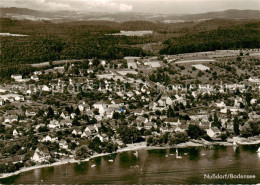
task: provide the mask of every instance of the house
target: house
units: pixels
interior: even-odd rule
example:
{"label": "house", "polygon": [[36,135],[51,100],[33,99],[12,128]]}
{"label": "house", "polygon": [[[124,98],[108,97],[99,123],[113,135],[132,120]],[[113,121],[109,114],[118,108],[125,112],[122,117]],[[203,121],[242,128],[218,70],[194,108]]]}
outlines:
{"label": "house", "polygon": [[182,132],[189,130],[188,129],[189,125],[187,124],[182,124],[176,127],[178,127],[181,133]]}
{"label": "house", "polygon": [[105,111],[108,107],[109,104],[103,101],[99,102],[97,102],[93,104],[93,106],[94,108],[99,110],[100,115],[102,115],[103,116],[105,112]]}
{"label": "house", "polygon": [[86,130],[81,134],[81,138],[86,137],[87,138],[91,136],[91,132],[87,130],[86,132]]}
{"label": "house", "polygon": [[60,73],[64,73],[65,69],[64,66],[59,66],[61,67],[55,67],[52,69],[56,72]]}
{"label": "house", "polygon": [[216,103],[216,105],[218,108],[222,108],[226,107],[226,105],[223,101],[219,103]]}
{"label": "house", "polygon": [[36,71],[32,73],[35,75],[41,75],[43,73],[40,71]]}
{"label": "house", "polygon": [[96,132],[96,130],[94,126],[92,125],[88,125],[90,126],[87,126],[84,132],[88,132],[92,133]]}
{"label": "house", "polygon": [[147,120],[149,119],[142,116],[138,116],[135,121],[138,123],[136,124],[147,123],[148,123],[149,120]]}
{"label": "house", "polygon": [[39,81],[39,77],[36,75],[32,75],[31,78],[31,80],[38,81]]}
{"label": "house", "polygon": [[59,140],[59,147],[62,149],[68,149],[68,145],[66,141],[65,140],[61,140],[60,142]]}
{"label": "house", "polygon": [[18,120],[18,116],[16,115],[11,115],[9,116],[4,116],[4,122],[7,123],[11,123],[19,121]]}
{"label": "house", "polygon": [[208,122],[202,122],[204,123],[200,122],[198,126],[202,129],[206,130],[210,128],[210,123]]}
{"label": "house", "polygon": [[161,97],[161,99],[157,101],[159,107],[166,107],[166,103]]}
{"label": "house", "polygon": [[139,116],[145,114],[145,113],[144,109],[143,109],[139,108],[141,109],[136,109],[134,112],[135,117],[136,116]]}
{"label": "house", "polygon": [[99,129],[102,127],[100,123],[96,123],[98,124],[94,124],[94,129],[95,127],[96,132],[99,132]]}
{"label": "house", "polygon": [[216,138],[216,137],[220,136],[221,132],[217,127],[212,127],[206,130],[206,131],[208,135],[212,138]]}
{"label": "house", "polygon": [[37,148],[34,153],[33,157],[31,157],[31,160],[36,163],[40,163],[48,161],[51,157],[50,156],[47,152],[45,152],[41,151]]}
{"label": "house", "polygon": [[66,113],[62,112],[60,115],[61,118],[66,119],[70,119],[70,117],[68,113]]}
{"label": "house", "polygon": [[0,100],[0,106],[3,106],[5,102],[1,97]]}
{"label": "house", "polygon": [[60,125],[64,127],[64,126],[71,127],[72,125],[72,120],[70,119],[64,119],[60,121]]}
{"label": "house", "polygon": [[5,114],[6,112],[6,115],[18,115],[19,116],[23,114],[22,110],[6,110]]}
{"label": "house", "polygon": [[99,138],[101,142],[104,142],[104,137],[102,135],[98,134],[99,135],[94,136]]}
{"label": "house", "polygon": [[129,69],[137,69],[137,65],[135,61],[127,61],[128,70]]}
{"label": "house", "polygon": [[121,99],[114,99],[116,100],[112,100],[111,103],[117,105],[121,107],[124,106],[124,101]]}
{"label": "house", "polygon": [[44,85],[43,84],[42,91],[47,92],[51,91],[50,90],[50,88],[48,86]]}
{"label": "house", "polygon": [[78,107],[81,112],[86,111],[90,111],[90,106],[87,104],[80,104]]}
{"label": "house", "polygon": [[172,128],[168,127],[160,127],[160,132],[164,133],[168,132],[172,132],[174,130]]}
{"label": "house", "polygon": [[25,113],[26,116],[29,117],[36,116],[37,115],[36,110],[29,110],[27,109]]}
{"label": "house", "polygon": [[15,137],[19,135],[19,134],[15,128],[13,131],[13,136]]}
{"label": "house", "polygon": [[61,125],[60,125],[59,121],[55,120],[51,120],[49,124],[47,125],[49,129],[50,127],[52,129],[56,128],[60,128]]}
{"label": "house", "polygon": [[75,130],[75,128],[72,132],[72,134],[76,135],[74,136],[78,135],[82,135],[82,131],[80,130]]}
{"label": "house", "polygon": [[113,109],[109,108],[110,109],[107,109],[105,113],[105,117],[108,119],[112,119],[113,117],[113,115],[115,111]]}
{"label": "house", "polygon": [[86,115],[90,117],[93,117],[94,115],[93,111],[91,110],[87,111],[86,110]]}
{"label": "house", "polygon": [[144,128],[148,130],[152,128],[152,127],[156,127],[157,125],[151,122],[147,122],[145,123],[144,124]]}
{"label": "house", "polygon": [[160,65],[159,61],[149,61],[146,63],[145,64],[152,68],[156,68],[161,67],[161,63]]}
{"label": "house", "polygon": [[49,142],[47,141],[51,142],[55,142],[59,140],[58,139],[56,136],[56,138],[52,138],[48,135],[42,139],[41,142]]}
{"label": "house", "polygon": [[248,80],[249,82],[254,83],[260,83],[260,79],[256,78],[254,78],[250,77]]}
{"label": "house", "polygon": [[19,81],[22,80],[23,76],[22,78],[22,75],[16,74],[18,75],[11,75],[11,78],[15,80],[15,81]]}
{"label": "house", "polygon": [[0,93],[4,93],[10,91],[10,89],[4,86],[1,86],[0,84]]}
{"label": "house", "polygon": [[101,65],[104,66],[106,65],[106,61],[105,60],[101,60]]}
{"label": "house", "polygon": [[176,126],[181,124],[181,121],[177,118],[166,118],[164,121],[165,123],[171,125],[175,125]]}

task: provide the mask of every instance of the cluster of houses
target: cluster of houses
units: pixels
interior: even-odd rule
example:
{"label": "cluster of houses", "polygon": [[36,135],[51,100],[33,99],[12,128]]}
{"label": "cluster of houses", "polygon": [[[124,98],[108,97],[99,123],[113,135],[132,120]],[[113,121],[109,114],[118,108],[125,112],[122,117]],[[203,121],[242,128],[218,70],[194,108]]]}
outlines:
{"label": "cluster of houses", "polygon": [[[212,126],[212,122],[209,118],[213,112],[217,112],[223,129],[224,128],[233,133],[233,124],[228,118],[229,114],[234,115],[247,111],[243,105],[247,104],[244,99],[238,95],[230,98],[232,103],[228,103],[224,98],[220,97],[217,102],[209,101],[207,106],[191,113],[188,115],[189,119],[185,119],[180,116],[174,117],[168,117],[165,113],[171,108],[177,107],[175,105],[186,107],[191,100],[190,95],[196,101],[203,95],[207,94],[210,95],[216,93],[216,88],[208,85],[199,85],[194,89],[188,91],[184,87],[182,90],[176,89],[170,93],[161,93],[155,97],[152,96],[154,90],[148,82],[137,79],[128,78],[127,74],[138,75],[138,69],[143,67],[153,69],[160,67],[164,64],[155,57],[155,58],[125,57],[127,64],[127,69],[119,69],[102,72],[97,74],[96,79],[84,78],[76,78],[69,76],[69,80],[65,82],[63,79],[55,79],[48,84],[18,92],[13,92],[7,87],[0,86],[0,107],[4,106],[7,102],[14,106],[13,110],[5,110],[0,113],[0,123],[6,127],[12,129],[13,138],[18,138],[22,136],[22,125],[28,121],[35,120],[40,120],[38,124],[32,126],[36,134],[41,127],[47,127],[51,133],[65,129],[70,129],[70,135],[74,138],[83,139],[87,138],[91,139],[98,137],[102,143],[111,139],[105,134],[100,131],[102,127],[101,122],[109,122],[112,130],[116,131],[119,125],[115,123],[118,115],[128,112],[125,118],[130,126],[135,126],[139,129],[152,130],[154,134],[160,135],[169,132],[184,132],[188,130],[189,125],[196,125],[206,131],[211,138],[216,139],[220,136],[222,132],[219,128]],[[48,115],[47,108],[50,105],[45,105],[41,102],[33,102],[31,96],[38,91],[49,92],[53,90],[61,89],[63,85],[74,85],[76,81],[81,84],[87,83],[92,84],[95,80],[102,81],[104,86],[95,89],[90,85],[87,87],[95,92],[107,94],[106,100],[99,100],[91,101],[77,100],[72,106],[73,110],[78,109],[80,117],[86,116],[90,119],[96,119],[95,124],[86,124],[86,120],[82,119],[78,120],[84,127],[73,125],[73,121],[78,117],[74,110],[71,114],[62,106],[58,108],[53,106],[55,116],[43,123],[43,120],[37,116],[39,109],[44,110],[43,116]],[[47,133],[48,135],[40,136],[39,142],[44,143],[44,142],[59,143],[59,147],[65,150],[69,150],[68,143],[64,140],[59,140],[51,134]],[[21,75],[12,75],[12,79],[17,83],[26,82],[32,79],[36,84],[40,79],[42,72],[37,70],[30,78],[25,78]],[[217,92],[225,95],[227,88],[230,92],[239,89],[241,93],[246,91],[246,86],[242,84],[229,84],[218,88]],[[32,161],[41,163],[50,159],[50,154],[46,151],[37,148],[32,158]],[[120,83],[130,83],[130,88],[115,91],[113,87],[118,80]],[[248,81],[255,85],[252,90],[255,91],[260,87],[260,79],[250,77]],[[64,73],[64,66],[45,70],[44,74],[59,72]],[[249,119],[260,120],[260,115],[255,111],[251,111],[248,115]],[[141,102],[144,106],[135,108],[130,108],[131,103],[135,104],[137,102]],[[195,65],[194,67],[201,70],[209,70],[208,66],[200,65]],[[259,104],[258,99],[252,98],[250,104]],[[176,60],[170,57],[165,59],[169,62]],[[72,97],[73,101],[68,99],[67,105],[71,105],[74,100]],[[101,65],[105,66],[107,61],[101,61]],[[94,70],[88,69],[89,74]],[[25,103],[26,105],[23,109],[21,108]],[[21,123],[18,127],[16,123]],[[91,67],[92,62],[88,63]],[[32,106],[27,107],[28,103]],[[160,111],[160,114],[155,113]],[[76,93],[71,95],[73,97]]]}

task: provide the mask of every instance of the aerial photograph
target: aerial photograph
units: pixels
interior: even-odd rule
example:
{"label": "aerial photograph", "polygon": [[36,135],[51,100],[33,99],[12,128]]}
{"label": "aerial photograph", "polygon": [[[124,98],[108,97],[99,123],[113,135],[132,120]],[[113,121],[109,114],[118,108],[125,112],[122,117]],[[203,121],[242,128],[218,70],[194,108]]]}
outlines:
{"label": "aerial photograph", "polygon": [[197,184],[260,184],[260,0],[0,0],[0,184]]}

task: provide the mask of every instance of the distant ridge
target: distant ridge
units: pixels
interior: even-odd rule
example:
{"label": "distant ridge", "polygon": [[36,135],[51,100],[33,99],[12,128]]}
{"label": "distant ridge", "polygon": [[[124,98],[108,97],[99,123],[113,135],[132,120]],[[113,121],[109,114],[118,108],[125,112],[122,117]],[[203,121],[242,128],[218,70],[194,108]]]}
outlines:
{"label": "distant ridge", "polygon": [[123,13],[87,12],[60,11],[56,12],[48,12],[33,10],[25,8],[20,8],[13,7],[9,8],[0,8],[0,17],[10,18],[15,19],[26,19],[35,20],[44,19],[56,22],[81,21],[98,20],[113,21],[117,22],[134,21],[140,20],[144,21],[161,22],[166,22],[171,23],[187,21],[201,21],[211,19],[260,19],[260,10],[240,10],[232,9],[223,11],[202,13],[198,14],[186,14],[182,15],[166,14],[154,14],[133,12]]}

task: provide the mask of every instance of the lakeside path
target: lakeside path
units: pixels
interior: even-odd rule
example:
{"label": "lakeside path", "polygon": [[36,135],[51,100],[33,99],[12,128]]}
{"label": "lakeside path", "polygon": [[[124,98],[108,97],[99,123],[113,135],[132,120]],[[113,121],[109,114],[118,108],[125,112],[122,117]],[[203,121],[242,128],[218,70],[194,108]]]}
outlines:
{"label": "lakeside path", "polygon": [[[240,141],[240,144],[250,145],[251,144],[260,144],[260,140],[245,143],[241,142],[241,138],[235,138],[225,142],[207,142],[199,140],[190,141],[172,146],[163,146],[165,147],[157,146],[148,146],[147,147],[146,142],[137,143],[133,144],[128,144],[127,147],[119,149],[115,152],[114,153],[119,153],[124,152],[130,151],[145,150],[163,149],[174,148],[178,148],[197,147],[208,146],[217,145],[232,146],[232,142],[235,140],[236,141]],[[95,154],[92,156],[88,158],[83,160],[67,159],[62,160],[51,164],[38,165],[30,167],[26,167],[12,173],[0,174],[0,179],[6,178],[9,177],[20,174],[21,173],[37,169],[61,165],[74,163],[87,162],[91,159],[95,158],[109,155],[113,153],[104,153],[100,154]]]}

